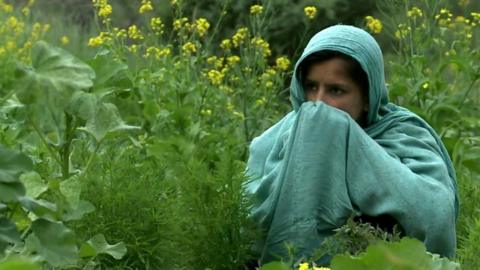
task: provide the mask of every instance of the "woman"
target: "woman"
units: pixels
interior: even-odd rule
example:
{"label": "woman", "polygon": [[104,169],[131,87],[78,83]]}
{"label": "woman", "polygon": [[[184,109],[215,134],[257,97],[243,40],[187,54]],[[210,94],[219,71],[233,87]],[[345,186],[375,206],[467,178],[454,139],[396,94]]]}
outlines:
{"label": "woman", "polygon": [[398,225],[406,235],[417,238],[425,243],[429,251],[449,257],[454,256],[456,242],[455,225],[458,208],[455,173],[445,147],[432,128],[423,120],[408,110],[388,102],[387,91],[385,83],[382,53],[376,41],[366,32],[356,27],[337,25],[319,32],[311,39],[295,67],[291,84],[291,99],[293,110],[277,123],[251,142],[247,173],[251,179],[247,185],[247,191],[257,199],[250,216],[263,228],[264,234],[255,246],[261,263],[288,258],[286,243],[293,245],[299,256],[309,256],[337,228],[345,224],[349,216],[385,217]]}

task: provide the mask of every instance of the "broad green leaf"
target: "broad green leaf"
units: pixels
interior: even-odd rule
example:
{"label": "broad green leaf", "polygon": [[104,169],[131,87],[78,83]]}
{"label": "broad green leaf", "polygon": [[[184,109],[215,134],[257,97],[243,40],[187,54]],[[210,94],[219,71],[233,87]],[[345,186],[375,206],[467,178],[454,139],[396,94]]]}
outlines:
{"label": "broad green leaf", "polygon": [[78,220],[82,219],[83,216],[94,211],[95,209],[94,205],[87,201],[80,200],[76,207],[74,208],[71,207],[67,209],[67,212],[63,215],[62,219],[65,221]]}
{"label": "broad green leaf", "polygon": [[39,40],[33,47],[31,52],[32,58],[32,67],[19,67],[16,73],[18,88],[17,95],[22,102],[27,104],[34,103],[39,98],[49,98],[54,99],[59,98],[55,101],[64,102],[56,105],[65,105],[68,98],[74,91],[78,90],[87,89],[93,86],[93,81],[95,74],[91,67],[81,61],[66,51],[60,48],[52,46],[45,42]]}
{"label": "broad green leaf", "polygon": [[0,270],[39,270],[41,269],[39,265],[38,265],[33,261],[30,258],[12,257],[10,258],[9,258],[4,261],[0,261]]}
{"label": "broad green leaf", "polygon": [[48,263],[55,267],[67,266],[76,263],[78,250],[74,233],[63,224],[59,222],[55,222],[40,218],[36,220],[32,223],[32,230],[38,240],[40,247],[37,251]]}
{"label": "broad green leaf", "polygon": [[81,184],[79,180],[77,175],[75,175],[61,182],[59,187],[60,191],[65,197],[71,207],[76,208],[79,203],[80,199],[81,189]]}
{"label": "broad green leaf", "polygon": [[20,197],[20,202],[24,208],[36,215],[38,217],[44,218],[46,219],[53,220],[57,219],[58,214],[57,213],[57,206],[54,204],[50,202],[41,199],[39,200],[35,200],[28,197],[22,197],[21,199]]}
{"label": "broad green leaf", "polygon": [[36,198],[49,189],[47,184],[41,177],[37,172],[31,171],[33,172],[26,173],[22,175],[21,175],[20,179],[24,185],[26,189],[26,194],[27,196],[32,198]]}
{"label": "broad green leaf", "polygon": [[454,270],[459,269],[459,265],[445,258],[441,258],[437,255],[433,255],[427,252],[424,244],[416,239],[404,238],[399,242],[385,242],[383,241],[368,247],[365,253],[359,256],[355,257],[347,255],[338,255],[333,258],[331,265],[331,270],[373,270],[377,269],[406,270]]}
{"label": "broad green leaf", "polygon": [[95,114],[91,119],[87,120],[86,126],[81,129],[87,132],[93,136],[96,140],[98,142],[102,141],[108,134],[118,131],[133,130],[138,130],[140,127],[130,126],[125,124],[121,118],[119,113],[115,105],[110,103],[101,103],[97,106]]}
{"label": "broad green leaf", "polygon": [[127,250],[124,243],[122,242],[112,245],[108,244],[103,234],[98,234],[93,237],[85,243],[84,243],[80,249],[80,254],[79,252],[80,257],[94,257],[100,254],[107,254],[118,260],[122,258],[126,254]]}
{"label": "broad green leaf", "polygon": [[93,118],[95,114],[98,101],[98,99],[95,94],[78,91],[72,97],[69,104],[66,108],[67,112],[80,118],[86,120]]}
{"label": "broad green leaf", "polygon": [[96,74],[95,83],[95,87],[102,87],[106,85],[114,79],[118,79],[122,73],[128,69],[127,65],[119,61],[114,59],[109,51],[105,50],[97,54],[92,60],[88,61],[88,63],[94,70]]}
{"label": "broad green leaf", "polygon": [[0,255],[1,255],[7,246],[12,243],[16,243],[21,241],[20,235],[14,223],[5,217],[0,217]]}
{"label": "broad green leaf", "polygon": [[10,183],[17,182],[19,177],[21,173],[26,172],[32,170],[33,165],[31,160],[25,155],[21,153],[15,151],[9,150],[0,145],[0,183]]}
{"label": "broad green leaf", "polygon": [[20,182],[4,183],[0,182],[0,201],[5,202],[15,202],[25,195],[26,192],[24,187],[22,183]]}
{"label": "broad green leaf", "polygon": [[290,270],[290,268],[286,263],[280,262],[270,262],[272,263],[268,263],[259,268],[259,270]]}

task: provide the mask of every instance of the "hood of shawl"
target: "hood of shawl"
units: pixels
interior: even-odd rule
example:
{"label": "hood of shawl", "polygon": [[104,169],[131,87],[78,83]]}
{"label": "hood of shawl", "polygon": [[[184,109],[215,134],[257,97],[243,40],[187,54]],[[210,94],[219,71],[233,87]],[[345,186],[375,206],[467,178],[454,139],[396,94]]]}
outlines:
{"label": "hood of shawl", "polygon": [[301,62],[308,56],[313,53],[325,50],[337,51],[350,56],[356,60],[367,74],[369,83],[369,109],[367,126],[375,123],[379,118],[379,109],[388,103],[388,97],[385,83],[384,66],[382,52],[376,40],[367,32],[357,27],[345,25],[336,25],[327,28],[319,32],[312,37],[295,66],[290,87],[290,97],[294,110],[297,111],[302,103],[306,101],[306,99],[302,85],[299,79],[298,68]]}

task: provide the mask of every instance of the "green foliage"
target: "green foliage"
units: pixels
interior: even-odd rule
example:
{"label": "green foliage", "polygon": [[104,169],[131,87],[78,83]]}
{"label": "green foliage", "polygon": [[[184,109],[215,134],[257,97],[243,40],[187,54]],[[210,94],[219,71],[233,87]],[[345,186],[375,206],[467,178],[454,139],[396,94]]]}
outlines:
{"label": "green foliage", "polygon": [[397,270],[431,270],[435,269],[442,270],[451,270],[460,269],[459,265],[444,258],[441,258],[437,255],[433,255],[427,252],[425,246],[419,241],[415,239],[403,238],[400,242],[396,243],[381,242],[367,248],[366,252],[358,257],[354,257],[346,255],[338,255],[332,260],[331,267],[332,270],[388,269]]}

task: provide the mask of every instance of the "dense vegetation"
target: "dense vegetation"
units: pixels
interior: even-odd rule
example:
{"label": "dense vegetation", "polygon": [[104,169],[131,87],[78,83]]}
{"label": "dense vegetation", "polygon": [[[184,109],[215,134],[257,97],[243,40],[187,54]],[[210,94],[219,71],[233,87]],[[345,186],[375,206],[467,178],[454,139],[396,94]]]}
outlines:
{"label": "dense vegetation", "polygon": [[[0,1],[0,259],[0,269],[243,269],[251,259],[250,246],[258,233],[248,218],[249,201],[242,189],[249,142],[290,110],[288,98],[288,85],[292,65],[310,36],[325,26],[339,22],[355,24],[371,32],[383,45],[391,100],[419,114],[435,128],[448,148],[457,172],[461,209],[457,224],[458,245],[456,263],[428,253],[418,241],[386,235],[364,224],[349,223],[318,251],[343,253],[332,260],[331,269],[459,269],[480,269],[480,237],[480,94],[479,88],[480,68],[480,6],[472,1],[388,1],[375,5],[375,1],[244,1],[131,1],[127,4],[107,0],[73,1],[55,10],[46,1]],[[274,263],[262,269],[307,269],[313,257],[301,262]]]}

